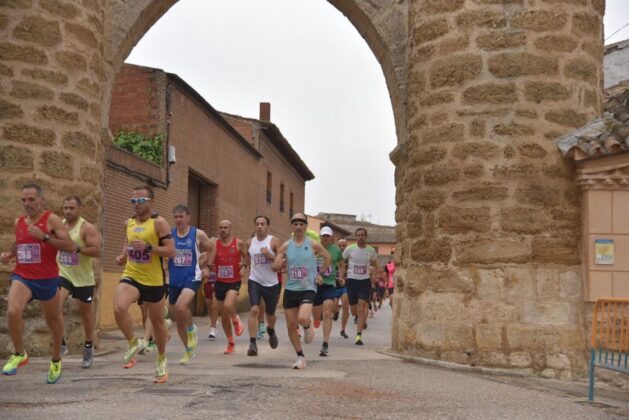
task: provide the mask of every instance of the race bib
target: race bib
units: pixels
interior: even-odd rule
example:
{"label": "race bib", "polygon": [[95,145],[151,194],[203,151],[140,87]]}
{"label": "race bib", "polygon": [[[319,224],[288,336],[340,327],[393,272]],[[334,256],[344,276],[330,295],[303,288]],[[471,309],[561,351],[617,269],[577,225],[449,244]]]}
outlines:
{"label": "race bib", "polygon": [[59,254],[59,261],[61,265],[66,266],[78,266],[79,264],[79,257],[78,253],[74,252],[66,252],[60,251]]}
{"label": "race bib", "polygon": [[321,261],[322,262],[318,262],[317,269],[318,267],[318,271],[322,276],[326,277],[330,276],[332,271],[332,267],[330,265],[325,271],[321,271],[322,265],[323,267],[323,262]]}
{"label": "race bib", "polygon": [[308,267],[304,266],[292,266],[294,267],[290,267],[289,276],[290,280],[303,280],[308,279]]}
{"label": "race bib", "polygon": [[253,259],[255,265],[271,264],[269,263],[273,262],[265,255],[261,253],[256,253],[258,254],[254,254]]}
{"label": "race bib", "polygon": [[17,261],[22,264],[36,264],[41,263],[41,251],[40,244],[17,244]]}
{"label": "race bib", "polygon": [[354,274],[357,275],[367,275],[368,273],[368,266],[364,265],[355,265],[354,268]]}
{"label": "race bib", "polygon": [[190,267],[192,264],[193,258],[192,254],[192,250],[187,249],[181,250],[176,250],[176,255],[173,260],[174,265],[180,267]]}
{"label": "race bib", "polygon": [[234,278],[234,275],[233,266],[220,266],[219,264],[218,269],[218,278],[229,279]]}
{"label": "race bib", "polygon": [[135,250],[131,247],[128,247],[128,259],[132,262],[138,264],[149,264],[152,260],[152,255],[149,251],[143,250]]}

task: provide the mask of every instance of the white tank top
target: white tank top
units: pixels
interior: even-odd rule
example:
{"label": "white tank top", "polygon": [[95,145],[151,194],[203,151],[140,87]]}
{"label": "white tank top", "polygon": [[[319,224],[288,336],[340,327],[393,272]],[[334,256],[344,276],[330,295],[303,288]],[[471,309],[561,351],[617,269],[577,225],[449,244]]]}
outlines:
{"label": "white tank top", "polygon": [[278,281],[277,273],[273,272],[271,268],[272,259],[267,258],[260,250],[261,248],[266,247],[273,254],[271,247],[271,240],[274,236],[268,235],[263,241],[258,241],[256,236],[252,237],[250,246],[248,250],[251,260],[251,265],[249,278],[263,286],[267,287],[277,285]]}

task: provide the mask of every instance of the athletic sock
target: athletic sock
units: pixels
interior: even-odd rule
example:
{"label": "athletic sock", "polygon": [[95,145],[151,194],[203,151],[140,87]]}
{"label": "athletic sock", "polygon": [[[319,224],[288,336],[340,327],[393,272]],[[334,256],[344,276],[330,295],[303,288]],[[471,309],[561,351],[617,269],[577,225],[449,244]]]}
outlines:
{"label": "athletic sock", "polygon": [[85,344],[85,348],[91,348],[93,346],[92,341],[86,341]]}
{"label": "athletic sock", "polygon": [[57,359],[57,360],[51,358],[51,360],[53,363],[57,363],[60,362],[61,359]]}
{"label": "athletic sock", "polygon": [[164,354],[158,354],[157,360],[160,361],[164,360],[166,357],[166,355]]}
{"label": "athletic sock", "polygon": [[270,335],[274,335],[275,333],[275,329],[270,327],[267,327],[267,333]]}
{"label": "athletic sock", "polygon": [[15,352],[14,355],[19,356],[24,356],[25,352],[19,353],[21,352]]}
{"label": "athletic sock", "polygon": [[128,340],[128,345],[131,346],[135,345],[137,342],[138,341],[137,337],[133,337],[132,339]]}
{"label": "athletic sock", "polygon": [[297,356],[305,357],[305,356],[302,350],[301,350],[297,352]]}
{"label": "athletic sock", "polygon": [[328,342],[323,342],[323,347],[327,347],[326,348],[328,347]]}
{"label": "athletic sock", "polygon": [[187,328],[187,332],[191,333],[192,332],[193,332],[195,328],[194,323],[192,326],[188,327]]}
{"label": "athletic sock", "polygon": [[250,337],[250,343],[255,344],[256,344],[256,337]]}

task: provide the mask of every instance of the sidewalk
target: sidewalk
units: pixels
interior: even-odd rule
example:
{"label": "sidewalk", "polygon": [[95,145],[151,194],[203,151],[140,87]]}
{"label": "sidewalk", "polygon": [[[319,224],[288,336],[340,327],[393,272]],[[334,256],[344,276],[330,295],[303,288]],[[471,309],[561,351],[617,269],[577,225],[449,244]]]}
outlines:
{"label": "sidewalk", "polygon": [[[122,356],[126,343],[118,331],[103,335],[103,348],[120,348],[120,350],[97,356],[93,368],[86,370],[80,368],[80,355],[64,357],[64,375],[59,385],[44,384],[48,361],[42,358],[33,360],[13,377],[0,377],[0,418],[108,418],[112,419],[184,417],[189,418],[328,418],[532,418],[609,419],[629,416],[629,396],[601,394],[600,405],[582,404],[586,397],[584,384],[476,374],[405,362],[377,351],[389,346],[391,311],[387,306],[369,321],[369,327],[364,335],[365,347],[353,345],[354,326],[351,317],[348,327],[349,340],[339,337],[338,320],[334,325],[330,345],[330,357],[318,357],[321,340],[321,329],[317,330],[315,342],[303,346],[309,364],[305,370],[291,370],[296,355],[288,341],[283,315],[278,316],[279,349],[272,350],[265,339],[258,343],[259,357],[247,357],[248,331],[236,339],[236,354],[223,355],[226,342],[221,329],[215,342],[208,341],[209,323],[206,319],[194,319],[199,328],[199,346],[196,359],[188,366],[177,365],[183,348],[173,327],[167,349],[170,379],[166,385],[152,384],[155,353],[139,357],[138,364],[131,370],[122,369]],[[244,324],[247,316],[241,316]]]}

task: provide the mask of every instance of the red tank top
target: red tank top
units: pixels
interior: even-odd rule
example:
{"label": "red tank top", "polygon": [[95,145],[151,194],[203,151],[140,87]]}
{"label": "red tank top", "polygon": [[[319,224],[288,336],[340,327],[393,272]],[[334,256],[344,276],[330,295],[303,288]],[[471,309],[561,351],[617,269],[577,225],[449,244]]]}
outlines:
{"label": "red tank top", "polygon": [[227,246],[223,245],[219,238],[216,242],[216,254],[215,261],[217,278],[216,282],[229,283],[234,283],[240,281],[240,268],[241,256],[237,246],[237,240],[235,237],[232,242]]}
{"label": "red tank top", "polygon": [[[59,276],[58,267],[56,260],[57,249],[47,243],[37,239],[28,233],[27,229],[26,216],[21,216],[18,220],[16,228],[16,245],[17,249],[16,264],[14,273],[28,280],[40,280],[54,278]],[[47,222],[52,212],[46,211],[40,219],[34,225],[38,227],[46,234],[50,234],[47,226]]]}

